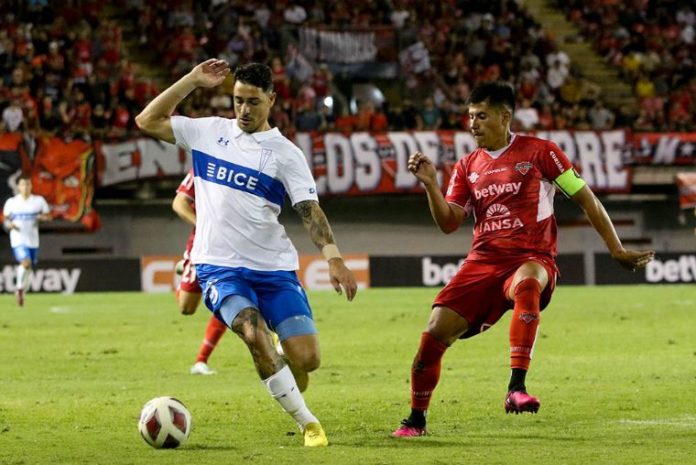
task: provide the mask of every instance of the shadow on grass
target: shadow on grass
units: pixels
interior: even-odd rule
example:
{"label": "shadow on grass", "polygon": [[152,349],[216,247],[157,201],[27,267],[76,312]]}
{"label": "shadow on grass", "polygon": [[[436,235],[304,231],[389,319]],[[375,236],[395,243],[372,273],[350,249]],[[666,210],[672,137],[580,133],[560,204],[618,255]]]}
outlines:
{"label": "shadow on grass", "polygon": [[192,444],[194,445],[185,446],[177,450],[177,452],[191,452],[205,450],[211,451],[215,450],[232,451],[237,451],[240,449],[231,445],[225,445],[215,444],[211,445],[201,444]]}
{"label": "shadow on grass", "polygon": [[589,441],[592,439],[576,436],[561,436],[550,433],[546,435],[544,434],[519,434],[515,433],[513,434],[507,433],[503,434],[485,433],[471,433],[466,436],[472,439],[488,439],[503,440],[512,442],[517,441],[526,441],[549,440],[559,442],[584,442]]}
{"label": "shadow on grass", "polygon": [[393,438],[385,435],[385,437],[379,437],[370,439],[366,438],[358,442],[336,441],[331,441],[330,445],[336,447],[354,447],[378,449],[384,449],[435,448],[441,448],[460,447],[467,444],[465,440],[455,440],[440,438],[432,436],[417,438]]}

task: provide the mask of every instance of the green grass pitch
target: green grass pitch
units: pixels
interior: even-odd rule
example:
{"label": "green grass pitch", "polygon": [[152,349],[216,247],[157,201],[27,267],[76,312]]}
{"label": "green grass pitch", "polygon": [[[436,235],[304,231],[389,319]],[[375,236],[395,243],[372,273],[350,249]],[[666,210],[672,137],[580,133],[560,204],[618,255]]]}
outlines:
{"label": "green grass pitch", "polygon": [[[543,403],[538,415],[504,415],[503,402],[508,376],[508,315],[487,333],[454,345],[444,357],[441,381],[429,410],[429,436],[405,441],[388,437],[408,411],[410,367],[435,289],[362,290],[352,304],[329,292],[310,292],[322,346],[322,367],[312,375],[306,401],[325,426],[331,446],[320,450],[307,450],[290,419],[268,395],[258,379],[246,349],[233,333],[225,334],[209,363],[219,374],[205,378],[188,375],[210,314],[202,306],[192,318],[178,315],[172,295],[129,293],[61,295],[29,295],[24,309],[16,309],[12,295],[0,295],[0,465],[59,464],[443,464],[696,464],[696,286],[559,287],[550,308],[544,312],[527,386]],[[140,408],[150,397],[174,395],[185,403],[193,414],[193,431],[186,446],[177,450],[152,450],[140,437],[136,427]]]}

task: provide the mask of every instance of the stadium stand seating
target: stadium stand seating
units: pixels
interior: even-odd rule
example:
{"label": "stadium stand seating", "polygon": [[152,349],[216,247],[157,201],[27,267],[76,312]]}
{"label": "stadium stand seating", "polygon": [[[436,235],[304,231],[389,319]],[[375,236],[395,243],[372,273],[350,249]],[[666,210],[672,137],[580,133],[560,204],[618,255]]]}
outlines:
{"label": "stadium stand seating", "polygon": [[[634,89],[638,104],[634,117],[619,114],[602,98],[602,84],[583,78],[582,63],[573,63],[553,35],[516,2],[454,1],[395,0],[391,2],[364,2],[349,6],[347,2],[237,1],[194,2],[183,0],[160,2],[74,0],[58,7],[51,2],[19,2],[0,19],[0,108],[4,131],[47,131],[60,135],[111,140],[135,136],[134,115],[162,88],[210,55],[226,59],[232,66],[249,61],[262,61],[272,65],[278,97],[271,119],[287,133],[318,130],[467,129],[464,103],[472,86],[483,80],[504,79],[515,85],[520,101],[513,129],[603,129],[630,124],[634,130],[693,131],[696,111],[696,80],[694,70],[696,13],[689,2],[562,1],[568,19],[574,22],[599,55],[618,68]],[[323,102],[331,95],[337,103],[351,99],[343,76],[333,74],[330,67],[308,60],[297,46],[299,27],[320,25],[347,28],[393,26],[400,46],[422,41],[429,54],[432,69],[393,88],[384,107],[365,101],[353,108],[346,104],[328,108]],[[196,91],[180,109],[183,115],[232,115],[229,83],[216,91]]]}
{"label": "stadium stand seating", "polygon": [[576,24],[586,39],[591,41],[597,53],[619,70],[622,77],[631,84],[634,94],[638,101],[638,115],[633,126],[634,130],[663,131],[694,131],[696,107],[696,76],[693,58],[696,54],[696,7],[693,2],[677,0],[673,1],[653,1],[635,0],[627,2],[593,0],[589,1],[571,0],[557,3],[564,10],[571,21]]}

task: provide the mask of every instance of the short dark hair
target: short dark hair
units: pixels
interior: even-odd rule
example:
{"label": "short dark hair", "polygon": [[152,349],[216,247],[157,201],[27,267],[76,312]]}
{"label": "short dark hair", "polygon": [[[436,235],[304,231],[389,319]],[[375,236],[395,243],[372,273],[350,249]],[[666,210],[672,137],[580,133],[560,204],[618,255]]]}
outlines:
{"label": "short dark hair", "polygon": [[22,174],[17,178],[17,182],[20,182],[18,181],[23,180],[31,182],[31,176],[28,174]]}
{"label": "short dark hair", "polygon": [[259,63],[250,63],[237,67],[234,74],[235,81],[239,81],[248,84],[261,88],[264,92],[269,92],[273,91],[272,73],[271,69],[267,65]]}
{"label": "short dark hair", "polygon": [[516,102],[514,88],[509,84],[502,81],[492,81],[477,85],[472,91],[467,100],[467,105],[476,104],[486,102],[491,106],[499,107],[504,106],[514,111]]}

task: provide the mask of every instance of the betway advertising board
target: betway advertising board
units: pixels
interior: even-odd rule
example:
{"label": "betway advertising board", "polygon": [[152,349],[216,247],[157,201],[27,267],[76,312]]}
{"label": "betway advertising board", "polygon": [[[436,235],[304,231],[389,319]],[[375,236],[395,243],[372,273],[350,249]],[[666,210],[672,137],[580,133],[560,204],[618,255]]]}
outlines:
{"label": "betway advertising board", "polygon": [[[140,264],[138,259],[86,259],[82,260],[42,260],[31,274],[28,286],[29,292],[60,292],[70,294],[78,292],[135,291],[140,289]],[[14,292],[16,288],[16,266],[7,264],[0,269],[0,292]]]}
{"label": "betway advertising board", "polygon": [[[111,259],[49,260],[41,261],[30,277],[29,292],[59,292],[63,293],[127,291],[170,292],[175,289],[179,278],[174,271],[175,265],[181,256],[147,256],[140,259]],[[465,258],[461,256],[429,255],[425,256],[368,256],[364,254],[345,255],[347,265],[354,272],[359,288],[380,287],[441,287],[447,284],[456,273]],[[597,285],[620,284],[680,284],[696,283],[696,252],[657,253],[655,258],[645,269],[632,272],[623,269],[607,254],[594,254],[594,280]],[[301,256],[298,275],[305,288],[312,290],[332,290],[328,275],[328,265],[322,256]],[[586,262],[583,254],[564,254],[557,257],[557,263],[561,274],[558,281],[560,285],[572,284],[581,285],[586,283]],[[0,265],[0,293],[11,293],[15,291],[16,267],[10,264]]]}
{"label": "betway advertising board", "polygon": [[696,252],[671,252],[669,253],[657,253],[655,257],[644,269],[631,272],[623,269],[613,260],[609,254],[595,254],[596,284],[665,284],[696,283]]}
{"label": "betway advertising board", "polygon": [[[431,255],[433,256],[370,256],[370,279],[372,287],[406,287],[410,286],[423,287],[442,287],[450,281],[464,262],[465,257],[461,256]],[[585,268],[583,256],[579,254],[568,254],[557,257],[557,262],[561,275],[558,283],[571,284],[585,284]]]}
{"label": "betway advertising board", "polygon": [[[175,274],[175,266],[182,256],[145,256],[141,258],[142,281],[142,290],[146,292],[172,292],[177,286],[181,277]],[[306,255],[300,257],[300,268],[298,272],[298,276],[304,287],[311,290],[324,290],[333,289],[328,273],[328,264],[322,255]],[[349,254],[344,256],[346,264],[353,272],[359,288],[364,289],[370,287],[369,258],[364,254]]]}

